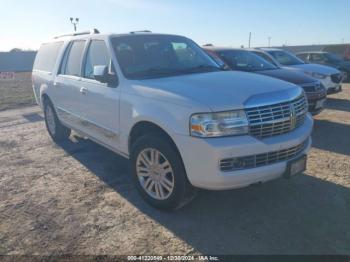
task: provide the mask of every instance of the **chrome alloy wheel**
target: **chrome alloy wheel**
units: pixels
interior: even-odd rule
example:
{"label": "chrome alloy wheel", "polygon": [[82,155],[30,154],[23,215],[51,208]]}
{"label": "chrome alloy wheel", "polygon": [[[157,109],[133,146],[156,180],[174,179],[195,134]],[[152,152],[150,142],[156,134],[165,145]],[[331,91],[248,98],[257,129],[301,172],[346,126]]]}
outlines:
{"label": "chrome alloy wheel", "polygon": [[52,108],[49,104],[48,106],[46,106],[45,114],[47,126],[49,130],[52,135],[55,135],[56,130],[56,126],[54,113]]}
{"label": "chrome alloy wheel", "polygon": [[147,148],[142,151],[139,154],[136,161],[136,168],[137,176],[142,187],[146,192],[149,195],[153,198],[159,200],[164,200],[168,198],[172,193],[174,188],[174,173],[170,164],[170,163],[161,152],[156,149],[152,148]]}

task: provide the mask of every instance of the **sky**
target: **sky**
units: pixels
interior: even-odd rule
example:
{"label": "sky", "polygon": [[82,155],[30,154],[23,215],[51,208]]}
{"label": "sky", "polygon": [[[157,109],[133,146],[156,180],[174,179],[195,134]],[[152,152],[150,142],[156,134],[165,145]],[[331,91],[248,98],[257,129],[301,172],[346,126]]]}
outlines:
{"label": "sky", "polygon": [[350,0],[203,0],[54,0],[0,0],[0,51],[7,51],[13,48],[32,49],[37,49],[42,42],[56,35],[71,32],[73,28],[68,17],[79,17],[78,31],[96,28],[103,32],[123,33],[131,31],[148,29],[153,32],[177,34],[187,36],[201,45],[209,43],[219,46],[227,46],[238,47],[242,45],[248,46],[249,32],[252,32],[251,47],[268,46],[268,37],[271,37],[271,46],[288,45],[322,44],[350,42]]}

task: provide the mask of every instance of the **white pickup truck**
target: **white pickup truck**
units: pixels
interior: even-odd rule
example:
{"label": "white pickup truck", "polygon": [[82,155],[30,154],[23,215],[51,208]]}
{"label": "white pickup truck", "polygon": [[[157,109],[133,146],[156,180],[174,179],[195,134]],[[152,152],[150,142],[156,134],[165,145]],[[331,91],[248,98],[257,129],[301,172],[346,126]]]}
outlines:
{"label": "white pickup truck", "polygon": [[48,132],[55,142],[69,138],[71,129],[131,160],[132,174],[137,188],[146,201],[156,207],[166,209],[177,209],[194,197],[195,188],[218,190],[238,188],[284,176],[289,177],[304,171],[306,167],[306,156],[311,144],[312,118],[307,111],[308,106],[304,91],[296,85],[268,77],[250,73],[223,71],[196,43],[185,37],[173,35],[133,32],[126,34],[99,34],[96,30],[57,37],[42,45],[36,57],[33,73],[33,87],[38,104],[43,108]]}

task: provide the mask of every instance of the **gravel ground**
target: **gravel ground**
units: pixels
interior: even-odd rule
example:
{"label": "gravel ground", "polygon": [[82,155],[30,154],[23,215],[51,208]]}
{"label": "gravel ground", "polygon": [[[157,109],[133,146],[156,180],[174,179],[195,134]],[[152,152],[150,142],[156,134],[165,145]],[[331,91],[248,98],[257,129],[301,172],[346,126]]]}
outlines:
{"label": "gravel ground", "polygon": [[306,173],[290,180],[281,179],[260,185],[237,190],[218,192],[201,191],[197,198],[183,209],[173,213],[165,213],[151,208],[141,200],[131,182],[128,161],[92,142],[73,135],[71,141],[60,146],[54,145],[45,130],[42,115],[37,107],[32,107],[0,112],[0,254],[34,254],[38,255],[69,254],[195,254],[203,253],[220,254],[350,254],[350,106],[350,85],[346,85],[343,92],[329,97],[327,109],[315,118],[314,140]]}

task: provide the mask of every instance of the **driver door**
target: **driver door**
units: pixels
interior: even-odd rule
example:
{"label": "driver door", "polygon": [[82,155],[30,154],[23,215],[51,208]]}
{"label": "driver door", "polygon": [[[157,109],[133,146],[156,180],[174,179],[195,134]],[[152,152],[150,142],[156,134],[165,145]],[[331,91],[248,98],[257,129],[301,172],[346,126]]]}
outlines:
{"label": "driver door", "polygon": [[104,40],[96,39],[92,39],[88,45],[84,60],[81,80],[80,85],[80,89],[83,89],[82,97],[84,102],[82,116],[84,120],[84,124],[89,135],[94,138],[103,143],[113,147],[117,147],[117,143],[119,131],[119,104],[120,90],[117,86],[117,83],[114,84],[102,83],[94,79],[94,66],[98,66],[105,65],[109,67],[109,73],[116,75],[111,59],[111,55]]}

